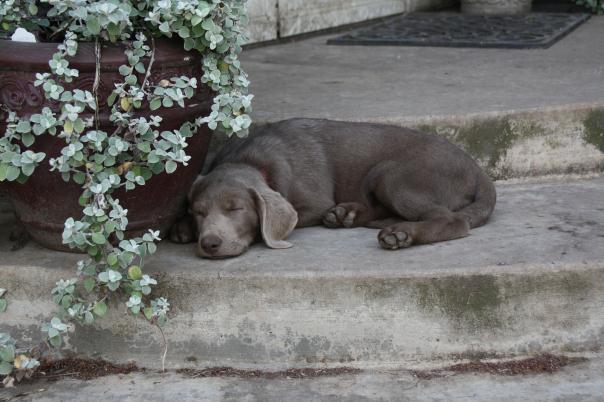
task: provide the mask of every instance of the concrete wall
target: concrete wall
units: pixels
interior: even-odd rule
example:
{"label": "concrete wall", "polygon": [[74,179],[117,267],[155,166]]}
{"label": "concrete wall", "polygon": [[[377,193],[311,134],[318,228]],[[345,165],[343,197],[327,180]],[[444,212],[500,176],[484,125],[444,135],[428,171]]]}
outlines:
{"label": "concrete wall", "polygon": [[407,11],[424,10],[439,7],[452,2],[451,0],[248,0],[248,11],[250,18],[249,32],[250,42],[264,41],[318,30],[362,21]]}
{"label": "concrete wall", "polygon": [[249,19],[248,34],[249,42],[258,42],[276,39],[278,31],[278,13],[277,0],[247,0],[247,8]]}

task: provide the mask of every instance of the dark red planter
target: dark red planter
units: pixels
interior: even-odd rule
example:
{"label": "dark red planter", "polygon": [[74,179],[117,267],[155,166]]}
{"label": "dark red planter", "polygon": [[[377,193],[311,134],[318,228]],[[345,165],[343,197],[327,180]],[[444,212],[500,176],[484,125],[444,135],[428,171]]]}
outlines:
{"label": "dark red planter", "polygon": [[[53,249],[68,250],[61,240],[64,221],[69,217],[79,218],[83,215],[78,199],[82,191],[79,185],[72,182],[65,183],[58,172],[49,172],[48,158],[59,155],[65,142],[61,139],[46,134],[39,137],[31,148],[37,152],[45,152],[47,157],[25,184],[2,182],[15,208],[18,217],[31,237],[40,244]],[[127,236],[136,236],[150,229],[160,230],[164,235],[176,218],[190,185],[202,168],[211,137],[211,131],[204,125],[188,142],[187,154],[192,157],[187,167],[180,166],[172,175],[164,173],[152,177],[145,185],[130,191],[119,190],[113,194],[128,211],[129,222]],[[57,106],[45,100],[41,89],[33,85],[36,72],[49,72],[48,61],[56,50],[56,44],[40,43],[22,43],[0,40],[0,101],[22,116],[38,113],[44,105],[53,108]],[[154,83],[177,76],[201,77],[201,56],[196,53],[185,52],[180,41],[157,40],[151,79]],[[205,86],[198,89],[193,99],[188,102],[185,108],[176,107],[154,111],[142,108],[140,116],[159,115],[163,117],[161,130],[175,129],[185,122],[209,114],[213,93]],[[102,50],[102,68],[99,98],[105,100],[113,87],[113,83],[123,81],[118,69],[126,60],[121,47],[107,47]],[[77,55],[69,62],[81,72],[71,87],[91,90],[94,81],[95,61],[93,44],[81,44]],[[107,106],[100,102],[105,109],[101,114],[101,129],[112,132]],[[5,123],[0,121],[0,134],[5,132]]]}

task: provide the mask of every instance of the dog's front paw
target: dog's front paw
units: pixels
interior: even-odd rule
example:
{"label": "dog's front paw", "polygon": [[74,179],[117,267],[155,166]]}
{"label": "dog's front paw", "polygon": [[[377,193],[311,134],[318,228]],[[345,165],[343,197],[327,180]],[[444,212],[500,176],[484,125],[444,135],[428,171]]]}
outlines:
{"label": "dog's front paw", "polygon": [[194,242],[196,239],[195,229],[191,217],[185,216],[175,223],[170,230],[169,237],[172,242],[181,244]]}
{"label": "dog's front paw", "polygon": [[409,247],[413,241],[412,236],[406,231],[395,226],[381,230],[378,235],[378,240],[381,247],[385,249],[392,250]]}
{"label": "dog's front paw", "polygon": [[322,218],[324,226],[331,228],[337,228],[342,227],[349,228],[355,226],[359,214],[363,213],[367,208],[363,205],[359,203],[341,203],[331,208],[324,213]]}

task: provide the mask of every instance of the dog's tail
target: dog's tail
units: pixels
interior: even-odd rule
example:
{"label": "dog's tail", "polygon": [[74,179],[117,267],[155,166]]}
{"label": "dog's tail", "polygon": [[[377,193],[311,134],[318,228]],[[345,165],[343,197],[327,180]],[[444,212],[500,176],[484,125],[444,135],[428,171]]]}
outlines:
{"label": "dog's tail", "polygon": [[494,185],[488,176],[481,169],[477,182],[477,187],[474,201],[467,206],[457,211],[457,215],[463,217],[468,223],[471,229],[485,224],[488,220],[493,211],[496,201],[496,191]]}

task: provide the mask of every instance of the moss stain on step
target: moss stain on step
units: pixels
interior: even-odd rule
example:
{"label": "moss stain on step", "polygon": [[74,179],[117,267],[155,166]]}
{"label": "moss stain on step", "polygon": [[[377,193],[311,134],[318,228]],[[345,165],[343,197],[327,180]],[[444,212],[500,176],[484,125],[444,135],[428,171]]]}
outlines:
{"label": "moss stain on step", "polygon": [[598,148],[602,152],[604,152],[604,110],[601,109],[597,110],[593,110],[589,112],[583,123],[585,131],[583,137],[585,141],[593,145]]}

